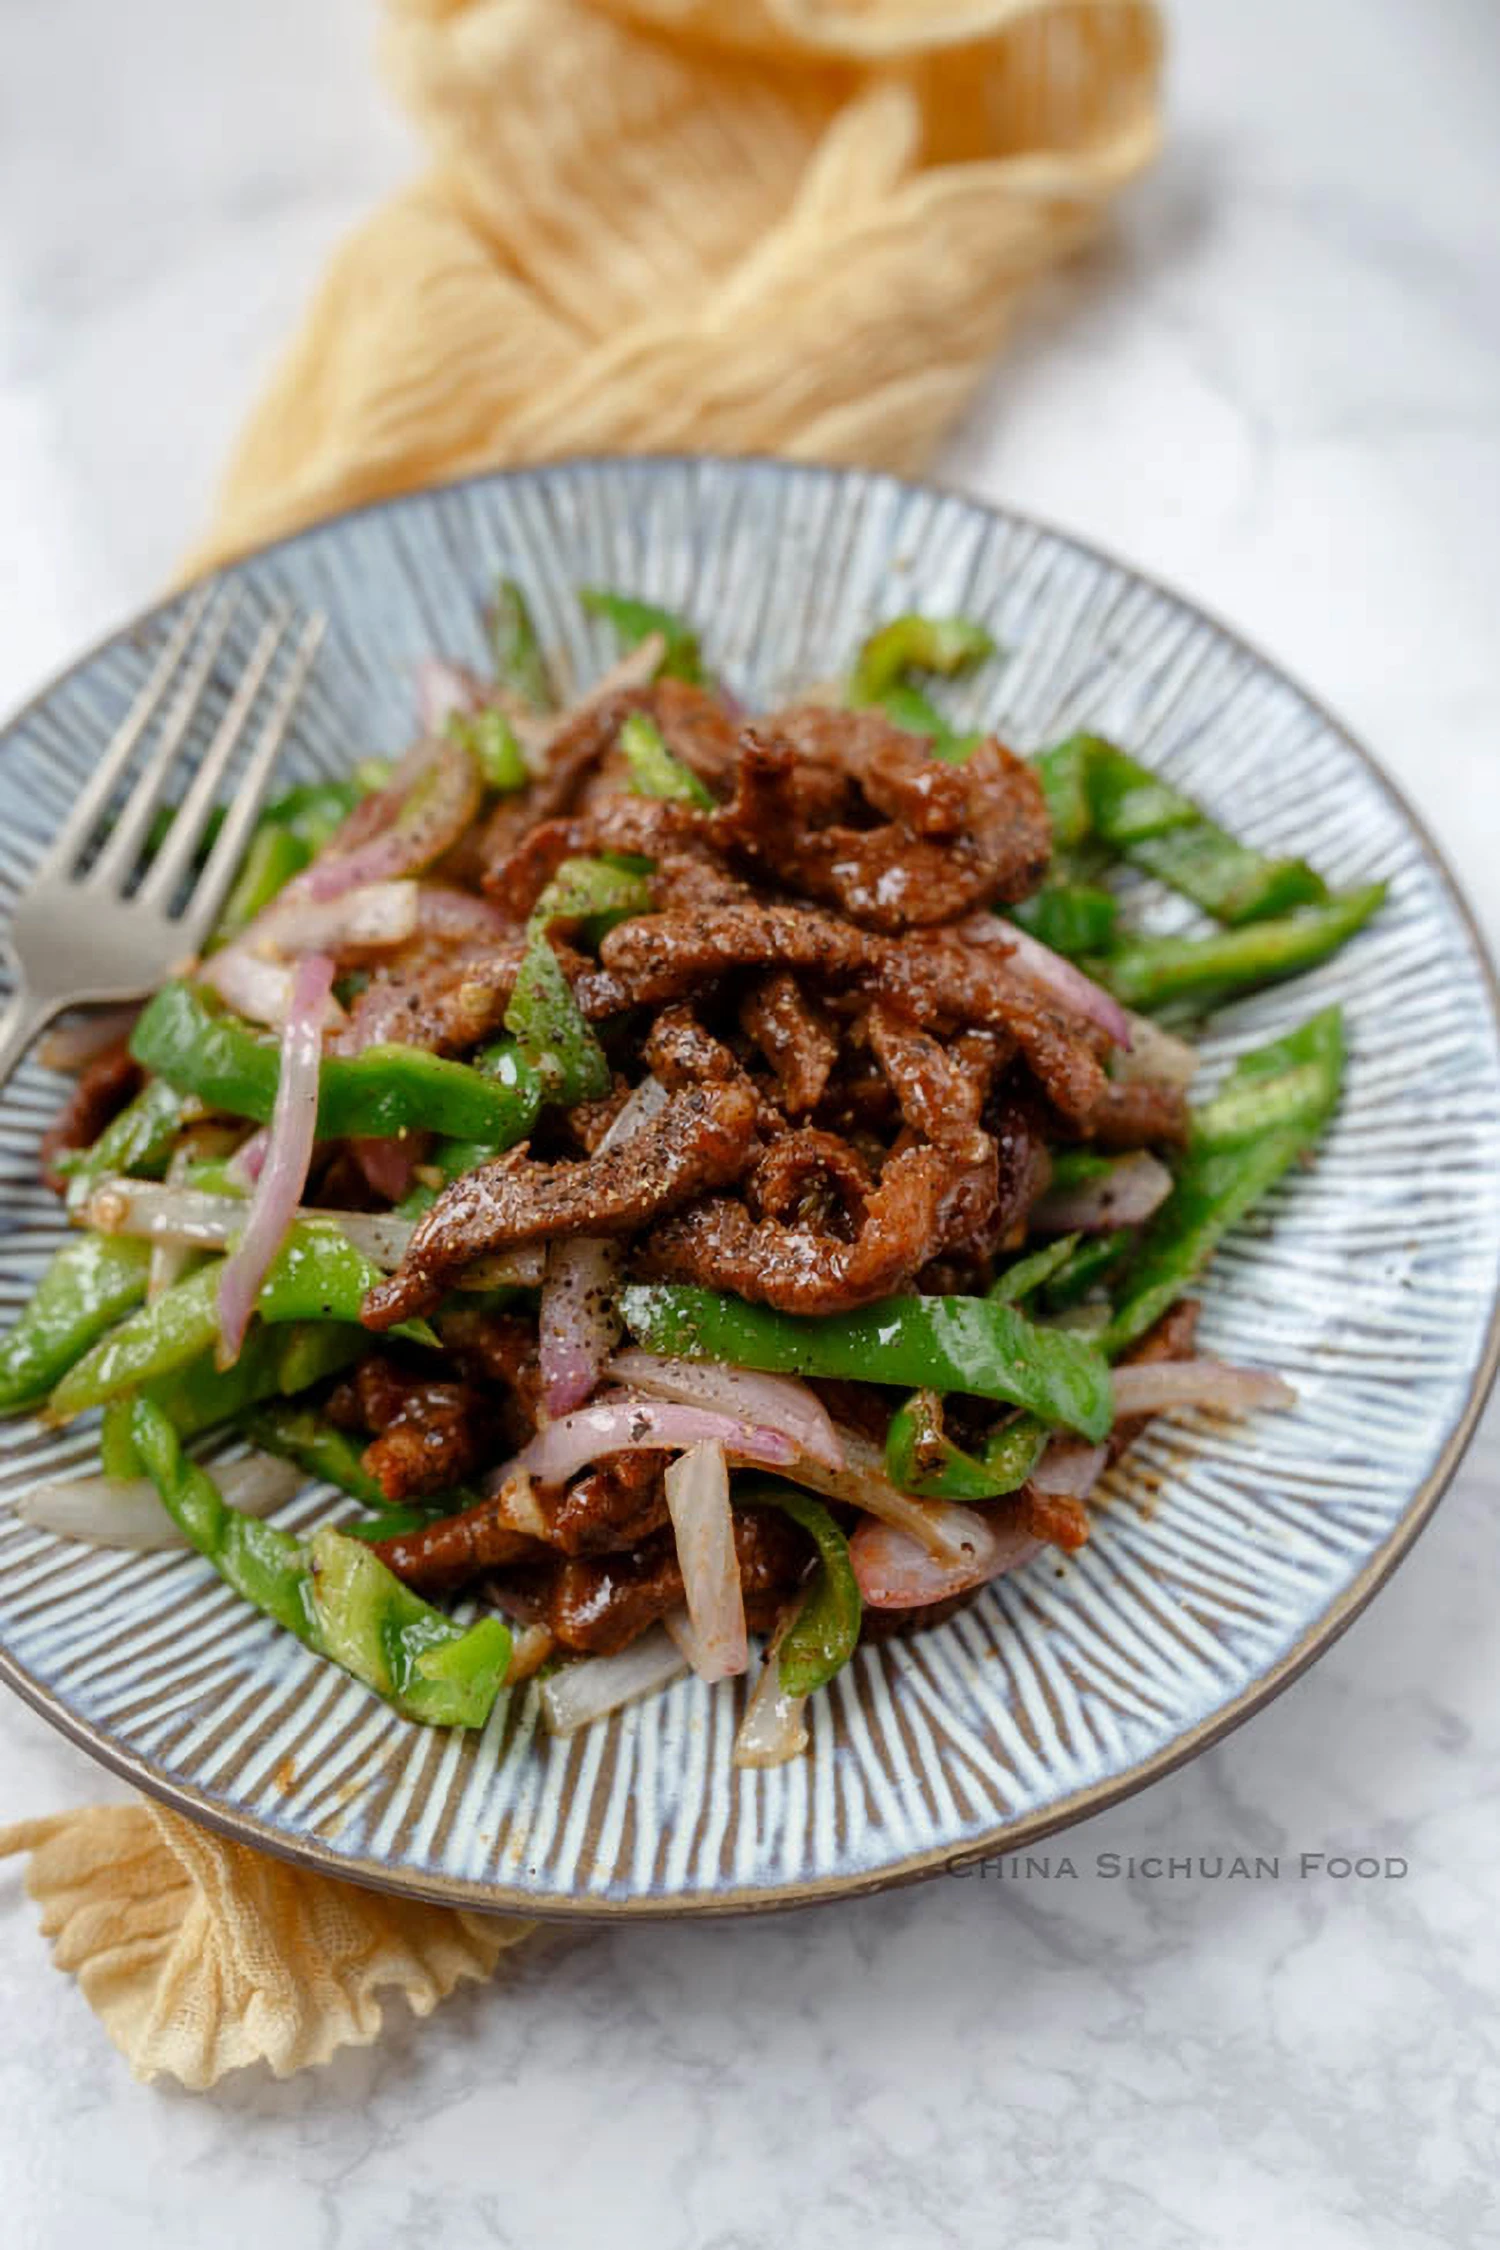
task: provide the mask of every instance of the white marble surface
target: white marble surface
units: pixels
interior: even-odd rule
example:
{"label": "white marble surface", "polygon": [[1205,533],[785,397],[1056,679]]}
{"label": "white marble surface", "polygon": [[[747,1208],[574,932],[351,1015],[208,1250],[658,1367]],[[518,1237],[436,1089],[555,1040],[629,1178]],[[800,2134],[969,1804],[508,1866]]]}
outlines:
{"label": "white marble surface", "polygon": [[[1429,1532],[1374,1608],[1311,1675],[1215,1753],[1057,1844],[1052,1879],[969,1880],[753,1924],[635,1929],[558,1940],[500,1985],[289,2086],[246,2074],[205,2099],[134,2087],[77,1993],[48,1967],[12,1869],[0,1881],[0,2240],[21,2250],[174,2250],[177,2245],[537,2244],[731,2250],[752,2244],[1279,2244],[1282,2250],[1422,2250],[1497,2241],[1500,1709],[1494,1415]],[[1490,0],[1182,0],[1170,158],[1087,268],[1054,289],[949,457],[947,475],[1089,534],[1197,593],[1315,686],[1398,774],[1451,854],[1494,940],[1500,936],[1500,230],[1500,12]],[[360,1],[5,0],[0,12],[0,699],[7,705],[155,588],[203,515],[215,462],[330,243],[412,159],[366,68],[370,25]],[[28,1712],[0,1711],[0,1817],[72,1803],[108,1785]],[[1235,1852],[1282,1853],[1280,1881],[1097,1877],[1096,1854]],[[1400,1854],[1403,1880],[1301,1879],[1300,1852]]]}

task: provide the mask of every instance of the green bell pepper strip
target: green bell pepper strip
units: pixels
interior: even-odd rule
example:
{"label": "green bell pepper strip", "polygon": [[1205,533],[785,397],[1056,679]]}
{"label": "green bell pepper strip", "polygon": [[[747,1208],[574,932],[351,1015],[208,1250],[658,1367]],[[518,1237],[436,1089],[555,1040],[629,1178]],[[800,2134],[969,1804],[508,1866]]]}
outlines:
{"label": "green bell pepper strip", "polygon": [[[216,1345],[218,1337],[217,1299],[222,1262],[216,1258],[119,1323],[65,1373],[49,1399],[48,1415],[58,1421],[182,1368]],[[297,1220],[269,1268],[255,1304],[260,1319],[271,1324],[314,1319],[357,1325],[365,1293],[381,1279],[379,1269],[329,1220]],[[414,1322],[397,1331],[416,1341],[436,1343],[426,1322]]]}
{"label": "green bell pepper strip", "polygon": [[1065,1310],[1078,1303],[1117,1269],[1137,1238],[1133,1228],[1120,1228],[1090,1237],[1076,1244],[1074,1250],[1049,1279],[1042,1292],[1044,1304],[1049,1312]]}
{"label": "green bell pepper strip", "polygon": [[1289,912],[1294,907],[1326,903],[1329,895],[1323,879],[1301,859],[1269,859],[1224,831],[1192,800],[1107,741],[1085,733],[1042,753],[1035,762],[1052,814],[1055,847],[1072,848],[1092,837],[1173,887],[1230,926]]}
{"label": "green bell pepper strip", "polygon": [[1122,1002],[1137,1009],[1150,1009],[1175,1000],[1217,1001],[1299,973],[1329,957],[1370,920],[1387,895],[1384,883],[1373,883],[1333,898],[1325,905],[1304,907],[1282,918],[1261,921],[1205,937],[1141,936],[1126,939],[1102,959],[1088,964],[1091,972]]}
{"label": "green bell pepper strip", "polygon": [[377,1544],[389,1538],[409,1535],[424,1528],[431,1519],[413,1508],[386,1505],[366,1515],[346,1522],[337,1527],[343,1535],[369,1545]]}
{"label": "green bell pepper strip", "polygon": [[851,691],[850,702],[857,708],[875,708],[881,710],[893,724],[908,732],[928,740],[932,755],[945,762],[962,764],[983,738],[978,732],[956,733],[944,714],[922,690],[908,681],[897,680],[874,698],[863,698]]}
{"label": "green bell pepper strip", "polygon": [[100,1465],[105,1478],[124,1482],[140,1473],[130,1426],[131,1396],[123,1395],[106,1403],[102,1417],[99,1436]]}
{"label": "green bell pepper strip", "polygon": [[529,606],[520,585],[512,578],[500,578],[487,618],[497,683],[515,693],[537,711],[548,711],[554,707],[555,696]]}
{"label": "green bell pepper strip", "polygon": [[178,1528],[236,1592],[305,1643],[375,1689],[402,1714],[425,1724],[483,1726],[510,1664],[511,1636],[498,1617],[462,1629],[403,1585],[364,1546],[328,1529],[308,1541],[228,1507],[209,1473],[185,1454],[170,1420],[152,1400],[136,1399],[130,1425],[137,1453]]}
{"label": "green bell pepper strip", "polygon": [[[1101,1348],[1112,1357],[1142,1336],[1199,1275],[1224,1236],[1315,1141],[1338,1104],[1346,1055],[1340,1009],[1322,1011],[1287,1037],[1242,1058],[1218,1096],[1198,1113],[1193,1136],[1172,1193],[1151,1219],[1129,1268]],[[1252,1091],[1273,1123],[1255,1137],[1246,1137],[1241,1097]]]}
{"label": "green bell pepper strip", "polygon": [[1019,1303],[1047,1283],[1067,1262],[1080,1240],[1077,1234],[1063,1236],[1014,1262],[995,1277],[987,1293],[991,1300],[1014,1304]]}
{"label": "green bell pepper strip", "polygon": [[267,821],[257,830],[251,841],[221,913],[214,934],[215,943],[223,943],[241,932],[265,909],[291,879],[308,866],[312,853],[291,830]]}
{"label": "green bell pepper strip", "polygon": [[1108,1367],[1096,1351],[1073,1337],[1037,1327],[1006,1303],[971,1297],[896,1297],[850,1313],[813,1317],[789,1316],[699,1287],[633,1283],[622,1292],[620,1306],[626,1326],[647,1348],[669,1357],[704,1358],[763,1371],[850,1378],[999,1399],[1096,1440],[1106,1435],[1112,1420],[1112,1390]]}
{"label": "green bell pepper strip", "polygon": [[515,794],[527,786],[531,776],[510,720],[496,707],[484,707],[477,710],[452,713],[447,726],[448,735],[468,751],[477,764],[486,789],[501,794]]}
{"label": "green bell pepper strip", "polygon": [[607,1059],[577,1003],[550,942],[543,930],[533,929],[503,1018],[519,1049],[521,1060],[535,1071],[547,1098],[568,1105],[603,1097],[610,1089],[611,1075]]}
{"label": "green bell pepper strip", "polygon": [[887,1474],[899,1490],[918,1496],[965,1502],[993,1498],[1018,1489],[1031,1473],[1050,1435],[1047,1426],[1028,1413],[999,1422],[986,1436],[977,1452],[964,1450],[945,1433],[943,1399],[933,1390],[918,1390],[895,1412],[888,1427],[885,1452]]}
{"label": "green bell pepper strip", "polygon": [[161,1405],[182,1437],[189,1438],[234,1419],[261,1402],[294,1396],[351,1364],[369,1351],[369,1332],[351,1324],[318,1320],[252,1328],[233,1367],[221,1371],[210,1349],[174,1372],[143,1384],[141,1392]]}
{"label": "green bell pepper strip", "polygon": [[67,1240],[56,1253],[12,1326],[0,1342],[0,1414],[12,1414],[43,1402],[56,1383],[120,1320],[144,1300],[150,1265],[150,1246],[145,1241],[85,1233]]}
{"label": "green bell pepper strip", "polygon": [[620,922],[650,909],[650,890],[641,873],[600,858],[577,857],[565,859],[540,896],[527,924],[530,930],[546,929],[556,922],[580,926],[588,943],[595,943]]}
{"label": "green bell pepper strip", "polygon": [[826,1685],[847,1664],[858,1645],[864,1607],[850,1559],[848,1541],[826,1506],[798,1488],[768,1480],[735,1489],[734,1502],[775,1507],[798,1523],[818,1548],[818,1567],[804,1591],[794,1617],[780,1638],[778,1667],[780,1687],[788,1695],[805,1696]]}
{"label": "green bell pepper strip", "polygon": [[1071,960],[1106,951],[1114,942],[1118,917],[1118,902],[1112,893],[1096,885],[1079,882],[1048,883],[1032,897],[1007,909],[1008,918],[1055,952]]}
{"label": "green bell pepper strip", "polygon": [[56,1160],[56,1170],[67,1179],[66,1201],[70,1212],[79,1209],[102,1178],[118,1172],[140,1178],[158,1178],[164,1172],[182,1123],[183,1101],[179,1092],[159,1079],[151,1079],[116,1116],[88,1149],[66,1152]]}
{"label": "green bell pepper strip", "polygon": [[[317,1131],[320,1138],[392,1135],[424,1128],[507,1147],[526,1135],[535,1114],[527,1105],[533,1091],[502,1071],[489,1073],[409,1047],[376,1044],[351,1057],[332,1056],[322,1061]],[[186,983],[171,983],[157,993],[139,1018],[130,1046],[135,1058],[181,1094],[193,1094],[216,1109],[264,1123],[271,1117],[279,1068],[279,1050]],[[102,1169],[141,1171],[143,1166],[111,1159]]]}
{"label": "green bell pepper strip", "polygon": [[625,650],[634,647],[654,633],[662,636],[666,645],[657,676],[672,676],[697,685],[705,679],[698,632],[678,614],[642,600],[605,589],[582,588],[578,598],[586,613],[611,625]]}
{"label": "green bell pepper strip", "polygon": [[636,794],[685,803],[701,810],[713,809],[715,800],[699,778],[672,753],[655,722],[643,711],[630,712],[620,730],[619,745],[629,771],[631,788]]}
{"label": "green bell pepper strip", "polygon": [[934,618],[908,612],[889,621],[868,638],[858,651],[851,679],[851,700],[861,704],[877,703],[912,670],[950,677],[979,665],[996,653],[996,643],[982,624],[962,617]]}

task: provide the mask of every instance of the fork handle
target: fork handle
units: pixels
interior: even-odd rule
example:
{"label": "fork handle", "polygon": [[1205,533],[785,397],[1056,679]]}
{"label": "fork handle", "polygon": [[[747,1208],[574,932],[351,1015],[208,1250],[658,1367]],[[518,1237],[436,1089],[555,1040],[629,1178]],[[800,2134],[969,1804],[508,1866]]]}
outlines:
{"label": "fork handle", "polygon": [[16,986],[0,1013],[0,1086],[8,1080],[37,1036],[59,1011],[57,1003],[52,1001],[37,1002],[23,986]]}

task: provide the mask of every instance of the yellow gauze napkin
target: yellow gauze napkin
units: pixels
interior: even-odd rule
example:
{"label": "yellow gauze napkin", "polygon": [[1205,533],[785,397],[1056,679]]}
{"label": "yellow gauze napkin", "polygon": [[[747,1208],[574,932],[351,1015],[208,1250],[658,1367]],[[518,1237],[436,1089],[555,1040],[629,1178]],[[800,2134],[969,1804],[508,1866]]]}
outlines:
{"label": "yellow gauze napkin", "polygon": [[[1005,333],[1023,285],[1081,239],[1157,146],[1160,33],[1156,9],[1137,0],[437,0],[390,0],[387,65],[432,144],[432,168],[345,243],[234,455],[200,568],[332,510],[485,466],[605,449],[762,451],[905,468],[919,465],[966,400]],[[464,1977],[482,1977],[533,1925],[400,1901],[283,1865],[146,1804],[88,1809],[0,1832],[0,1854],[28,1850],[45,1933],[135,2070],[201,2088],[255,2059],[284,2075],[377,2035],[386,1988],[424,2015]]]}
{"label": "yellow gauze napkin", "polygon": [[577,0],[391,0],[386,67],[432,145],[433,167],[345,243],[232,460],[211,534],[192,561],[202,567],[333,510],[484,467],[608,449],[759,451],[909,469],[920,465],[966,401],[1009,325],[1024,284],[1080,240],[1157,147],[1160,29],[1156,8],[1133,0]]}

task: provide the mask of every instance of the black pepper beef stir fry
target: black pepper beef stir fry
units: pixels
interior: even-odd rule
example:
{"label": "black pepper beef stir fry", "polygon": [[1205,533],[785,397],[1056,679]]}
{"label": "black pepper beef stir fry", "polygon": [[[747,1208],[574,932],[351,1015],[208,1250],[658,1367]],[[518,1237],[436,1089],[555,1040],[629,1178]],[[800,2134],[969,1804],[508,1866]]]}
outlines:
{"label": "black pepper beef stir fry", "polygon": [[[103,1477],[36,1496],[36,1520],[108,1525],[112,1490],[150,1478],[171,1536],[203,1552],[241,1593],[418,1720],[480,1725],[500,1689],[544,1665],[551,1723],[573,1726],[690,1665],[710,1681],[747,1670],[750,1632],[771,1637],[740,1736],[744,1763],[775,1763],[803,1745],[802,1704],[870,1637],[933,1623],[1042,1549],[1084,1544],[1096,1480],[1156,1412],[1286,1404],[1276,1376],[1195,1358],[1193,1285],[1221,1236],[1312,1144],[1336,1104],[1343,1054],[1336,1010],[1243,1060],[1211,1102],[1188,1105],[1195,1052],[1148,1011],[1202,1006],[1324,959],[1379,906],[1379,888],[1334,896],[1312,868],[1255,854],[1113,744],[1083,735],[1027,760],[993,737],[959,737],[919,682],[992,653],[968,621],[897,618],[861,649],[843,697],[750,716],[704,675],[696,634],[680,619],[617,595],[584,597],[632,646],[598,690],[558,713],[519,592],[505,587],[497,611],[497,680],[431,667],[423,739],[399,766],[292,790],[263,818],[214,948],[84,1066],[42,1156],[78,1227],[0,1351],[0,1407],[65,1418],[102,1407]],[[301,1538],[257,1517],[257,1470],[277,1456],[338,1486],[364,1513]],[[1215,921],[1207,934],[1163,939],[1125,929],[1109,872],[1122,861],[1177,887]],[[242,1435],[258,1450],[231,1503],[191,1447],[204,1431]],[[489,1613],[465,1624],[436,1603],[478,1593]]]}

